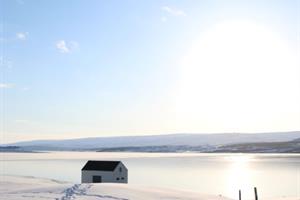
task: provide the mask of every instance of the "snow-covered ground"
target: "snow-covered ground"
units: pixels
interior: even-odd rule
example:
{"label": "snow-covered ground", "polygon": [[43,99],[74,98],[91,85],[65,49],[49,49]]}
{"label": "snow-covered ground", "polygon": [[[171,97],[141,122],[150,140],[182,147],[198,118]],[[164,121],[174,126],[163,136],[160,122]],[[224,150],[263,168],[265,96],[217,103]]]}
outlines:
{"label": "snow-covered ground", "polygon": [[[110,184],[106,183],[96,184],[74,184],[55,180],[21,176],[8,176],[2,175],[0,178],[0,200],[45,200],[43,199],[54,200],[232,200],[220,195],[209,195],[197,193],[189,191],[176,190],[154,187],[149,187],[127,184]],[[300,197],[278,197],[280,198],[266,199],[269,200],[300,200]]]}
{"label": "snow-covered ground", "polygon": [[185,191],[181,191],[161,188],[145,187],[128,184],[109,184],[105,183],[97,184],[75,184],[53,180],[30,177],[10,176],[0,176],[0,200],[40,200],[46,199],[61,200],[133,200],[229,200],[228,198],[221,196],[206,195]]}

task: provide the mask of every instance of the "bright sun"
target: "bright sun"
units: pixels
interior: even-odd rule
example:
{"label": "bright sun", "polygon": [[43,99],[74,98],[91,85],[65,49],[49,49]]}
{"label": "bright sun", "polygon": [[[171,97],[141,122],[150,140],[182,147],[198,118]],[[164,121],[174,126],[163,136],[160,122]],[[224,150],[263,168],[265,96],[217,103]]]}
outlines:
{"label": "bright sun", "polygon": [[177,87],[175,107],[177,112],[178,119],[183,127],[189,127],[191,131],[203,130],[214,131],[226,130],[229,131],[253,131],[299,129],[300,111],[300,85],[299,76],[300,72],[296,54],[290,48],[277,34],[263,26],[252,22],[242,21],[231,21],[222,23],[215,26],[200,35],[199,39],[194,42],[191,48],[181,61],[181,66],[180,73],[181,77]]}

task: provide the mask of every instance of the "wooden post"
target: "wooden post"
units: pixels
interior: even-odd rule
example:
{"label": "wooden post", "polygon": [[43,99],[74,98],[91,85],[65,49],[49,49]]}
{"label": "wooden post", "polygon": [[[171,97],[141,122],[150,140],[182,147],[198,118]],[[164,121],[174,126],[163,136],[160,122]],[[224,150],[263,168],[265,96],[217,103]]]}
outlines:
{"label": "wooden post", "polygon": [[255,199],[256,200],[258,200],[257,189],[258,188],[254,187]]}
{"label": "wooden post", "polygon": [[239,190],[239,200],[241,200],[241,190]]}

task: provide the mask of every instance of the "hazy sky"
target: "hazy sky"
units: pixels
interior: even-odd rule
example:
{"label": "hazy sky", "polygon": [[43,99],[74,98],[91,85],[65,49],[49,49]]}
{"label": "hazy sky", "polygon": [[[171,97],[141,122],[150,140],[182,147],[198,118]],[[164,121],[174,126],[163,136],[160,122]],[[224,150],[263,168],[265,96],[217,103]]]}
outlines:
{"label": "hazy sky", "polygon": [[254,0],[250,1],[196,0],[173,1],[157,0],[146,1],[130,0],[90,1],[78,0],[66,1],[56,0],[41,1],[31,0],[1,0],[0,40],[1,50],[0,54],[1,72],[0,86],[1,98],[1,142],[24,140],[54,138],[70,138],[91,136],[136,135],[173,133],[258,132],[300,130],[300,1],[294,0]]}

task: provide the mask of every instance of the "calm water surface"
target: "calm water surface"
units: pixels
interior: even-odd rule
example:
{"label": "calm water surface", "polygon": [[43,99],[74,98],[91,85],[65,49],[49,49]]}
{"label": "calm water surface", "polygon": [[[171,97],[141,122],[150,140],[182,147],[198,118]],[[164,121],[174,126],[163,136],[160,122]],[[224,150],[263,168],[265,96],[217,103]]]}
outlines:
{"label": "calm water surface", "polygon": [[48,153],[0,153],[1,170],[0,174],[19,175],[41,177],[73,182],[80,183],[81,175],[81,169],[87,160],[91,159],[98,160],[123,160],[129,171],[129,183],[133,184],[155,186],[187,190],[196,191],[196,192],[223,195],[236,199],[238,196],[238,189],[242,190],[243,199],[253,199],[253,187],[257,186],[260,197],[268,198],[292,196],[300,197],[300,154],[215,154],[163,153],[159,154],[155,153],[107,153],[85,152],[50,152]]}

